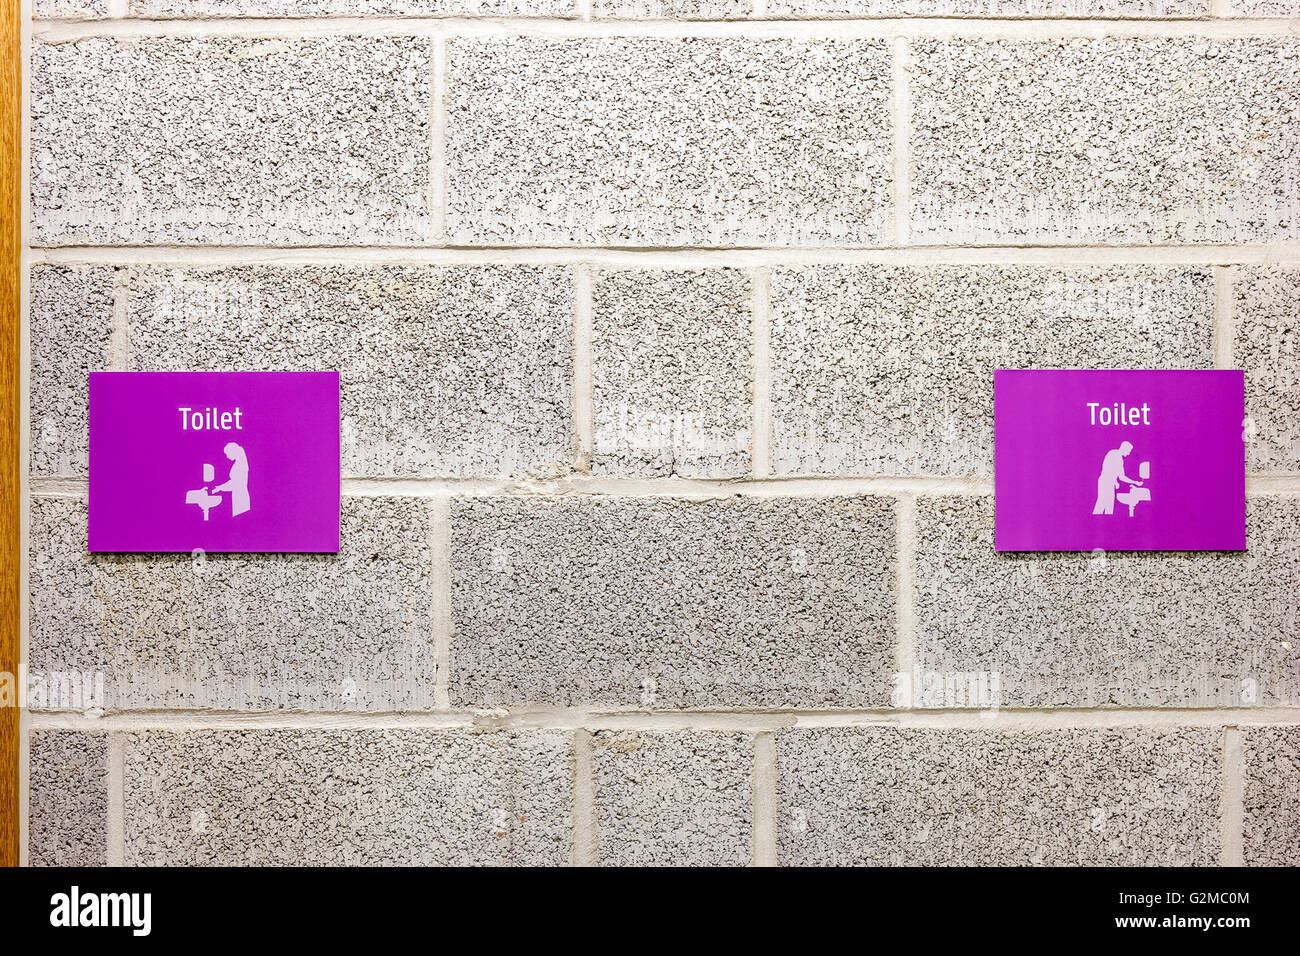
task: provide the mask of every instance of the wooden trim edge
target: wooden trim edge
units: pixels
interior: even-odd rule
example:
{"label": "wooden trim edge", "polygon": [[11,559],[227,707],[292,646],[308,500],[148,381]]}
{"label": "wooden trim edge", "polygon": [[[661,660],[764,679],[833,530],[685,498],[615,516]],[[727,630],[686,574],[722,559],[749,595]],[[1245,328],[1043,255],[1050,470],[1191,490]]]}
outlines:
{"label": "wooden trim edge", "polygon": [[19,861],[19,696],[17,684],[19,669],[20,482],[19,471],[21,413],[19,408],[21,187],[21,61],[20,0],[0,0],[0,207],[0,382],[0,682],[0,760],[0,866],[17,866]]}

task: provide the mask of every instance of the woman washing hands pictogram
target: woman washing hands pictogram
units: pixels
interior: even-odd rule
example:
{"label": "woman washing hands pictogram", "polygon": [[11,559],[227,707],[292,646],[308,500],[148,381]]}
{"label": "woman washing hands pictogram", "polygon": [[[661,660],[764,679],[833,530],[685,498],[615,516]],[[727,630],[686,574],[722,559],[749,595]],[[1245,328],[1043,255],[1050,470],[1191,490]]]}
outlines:
{"label": "woman washing hands pictogram", "polygon": [[223,447],[224,454],[233,462],[227,481],[213,488],[212,493],[228,492],[231,496],[232,508],[232,516],[237,516],[251,510],[251,501],[248,488],[249,466],[244,449],[238,443],[230,442]]}

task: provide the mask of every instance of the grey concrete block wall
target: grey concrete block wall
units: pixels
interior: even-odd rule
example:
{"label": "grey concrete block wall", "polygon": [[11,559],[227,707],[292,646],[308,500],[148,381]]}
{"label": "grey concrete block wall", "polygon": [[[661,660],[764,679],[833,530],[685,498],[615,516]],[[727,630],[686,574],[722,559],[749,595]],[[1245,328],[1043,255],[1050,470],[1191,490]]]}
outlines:
{"label": "grey concrete block wall", "polygon": [[43,244],[402,244],[426,240],[429,222],[430,44],[426,38],[325,36],[305,38],[208,37],[90,38],[59,44],[35,42],[31,56],[31,221],[33,241]]}
{"label": "grey concrete block wall", "polygon": [[87,468],[88,373],[111,368],[110,344],[113,322],[115,269],[107,267],[37,265],[30,270],[29,328],[29,472],[34,475],[85,475]]}
{"label": "grey concrete block wall", "polygon": [[143,268],[132,271],[128,306],[130,370],[336,369],[341,372],[342,470],[344,477],[554,475],[567,471],[575,452],[571,424],[573,277],[562,267],[248,266],[216,269]]}
{"label": "grey concrete block wall", "polygon": [[511,497],[453,499],[451,517],[452,636],[450,685],[452,704],[474,708],[547,704],[653,709],[728,707],[873,707],[888,702],[895,651],[894,512],[892,501],[878,498],[725,498],[709,500],[575,496],[563,498]]}
{"label": "grey concrete block wall", "polygon": [[564,39],[530,37],[466,38],[450,40],[447,135],[448,231],[452,243],[492,245],[852,245],[880,243],[891,215],[891,144],[889,128],[889,49],[883,41],[628,37]]}
{"label": "grey concrete block wall", "polygon": [[1209,269],[1160,268],[904,267],[826,265],[774,270],[771,279],[772,456],[775,475],[820,474],[988,475],[992,472],[992,376],[994,368],[1207,368],[1213,360],[1214,282]]}
{"label": "grey concrete block wall", "polygon": [[29,735],[28,777],[29,781],[28,851],[30,864],[36,866],[102,866],[107,864],[107,778],[108,744],[105,734],[68,730],[42,730]]}
{"label": "grey concrete block wall", "polygon": [[[29,568],[30,587],[28,667],[36,675],[104,675],[101,708],[356,711],[422,710],[432,707],[435,672],[432,621],[441,599],[431,585],[430,504],[418,498],[344,498],[340,554],[250,555],[119,555],[86,553],[86,505],[73,497],[34,497],[31,501]],[[54,700],[51,692],[46,701],[32,700],[34,709],[90,709]]]}
{"label": "grey concrete block wall", "polygon": [[[1300,237],[1300,203],[1294,157],[1300,145],[1296,108],[1300,91],[1300,37],[1121,38],[1038,40],[919,40],[911,46],[911,103],[912,233],[914,241],[929,244],[1089,244],[1287,241]],[[1221,96],[1226,84],[1234,90],[1231,99]]]}
{"label": "grey concrete block wall", "polygon": [[1220,854],[1218,821],[1220,732],[1207,728],[1007,731],[872,728],[788,729],[777,734],[778,850],[782,864],[794,865],[1210,865]]}
{"label": "grey concrete block wall", "polygon": [[[354,864],[1296,863],[1300,837],[1292,810],[1300,707],[1300,363],[1296,335],[1300,45],[1290,0],[537,0],[32,0],[26,314],[27,862]],[[992,549],[991,374],[995,367],[1233,368],[1247,373],[1248,550],[1243,554],[995,554]],[[342,373],[342,544],[339,555],[87,555],[85,374],[93,369],[320,369]]]}
{"label": "grey concrete block wall", "polygon": [[748,864],[751,855],[752,801],[752,738],[745,734],[699,731],[674,732],[606,731],[593,735],[593,770],[598,858],[602,865],[654,866],[661,865],[735,866]]}
{"label": "grey concrete block wall", "polygon": [[1250,498],[1247,505],[1247,552],[994,553],[992,499],[988,497],[924,497],[917,500],[916,589],[916,662],[920,673],[997,675],[1004,707],[1222,707],[1300,703],[1300,650],[1293,639],[1300,614],[1300,498]]}
{"label": "grey concrete block wall", "polygon": [[1300,864],[1300,811],[1296,808],[1295,795],[1300,785],[1300,725],[1268,726],[1241,729],[1243,758],[1244,861],[1247,865],[1294,866]]}
{"label": "grey concrete block wall", "polygon": [[703,477],[742,477],[750,468],[752,281],[738,269],[685,271],[607,271],[594,279],[592,330],[593,473]]}
{"label": "grey concrete block wall", "polygon": [[1300,268],[1257,267],[1242,269],[1235,282],[1234,323],[1235,340],[1234,363],[1245,371],[1248,421],[1246,430],[1248,465],[1259,471],[1300,471],[1300,307]]}
{"label": "grey concrete block wall", "polygon": [[124,776],[125,859],[128,865],[558,865],[570,862],[570,811],[573,770],[571,735],[553,732],[509,733],[403,730],[244,730],[240,731],[144,732],[127,737]]}

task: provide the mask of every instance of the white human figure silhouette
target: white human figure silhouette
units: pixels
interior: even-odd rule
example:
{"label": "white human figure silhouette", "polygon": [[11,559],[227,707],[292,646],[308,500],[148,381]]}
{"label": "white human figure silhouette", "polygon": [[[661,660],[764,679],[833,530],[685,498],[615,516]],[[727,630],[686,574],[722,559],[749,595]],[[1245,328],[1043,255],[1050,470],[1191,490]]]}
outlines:
{"label": "white human figure silhouette", "polygon": [[1106,452],[1097,482],[1097,496],[1093,511],[1094,515],[1100,514],[1113,515],[1119,481],[1123,481],[1132,486],[1141,486],[1142,482],[1125,476],[1123,459],[1131,453],[1134,448],[1129,441],[1123,441],[1119,447]]}
{"label": "white human figure silhouette", "polygon": [[227,481],[211,490],[213,494],[224,491],[231,493],[232,516],[237,516],[251,509],[251,501],[248,489],[249,466],[244,449],[238,443],[230,442],[223,447],[224,454],[233,462]]}

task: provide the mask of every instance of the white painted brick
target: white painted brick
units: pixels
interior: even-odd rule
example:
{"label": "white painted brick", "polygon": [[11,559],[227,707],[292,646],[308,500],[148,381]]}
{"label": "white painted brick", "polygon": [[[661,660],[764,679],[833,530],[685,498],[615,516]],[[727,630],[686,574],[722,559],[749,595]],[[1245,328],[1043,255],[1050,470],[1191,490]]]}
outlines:
{"label": "white painted brick", "polygon": [[600,273],[594,284],[592,384],[594,425],[593,473],[706,477],[738,477],[749,472],[751,295],[749,278],[740,270],[628,271]]}
{"label": "white painted brick", "polygon": [[935,681],[951,678],[970,687],[970,674],[998,674],[1003,707],[1197,707],[1300,703],[1300,645],[1294,640],[1300,615],[1300,497],[1247,499],[1247,552],[994,553],[992,498],[921,498],[917,500],[916,601],[918,688],[922,693],[926,673]]}
{"label": "white painted brick", "polygon": [[1245,370],[1248,423],[1246,429],[1248,467],[1253,470],[1300,471],[1300,269],[1279,267],[1243,268],[1235,281],[1234,325],[1235,329],[1234,365]]}
{"label": "white painted brick", "polygon": [[[35,497],[31,499],[29,667],[34,677],[51,674],[104,674],[103,705],[108,709],[166,709],[380,711],[429,709],[433,705],[434,653],[431,631],[435,600],[431,579],[429,503],[415,498],[344,498],[339,555],[309,554],[120,555],[86,553],[86,505],[74,498]],[[46,702],[32,701],[33,709],[63,709],[51,694]]]}
{"label": "white painted brick", "polygon": [[114,268],[37,264],[30,270],[29,328],[30,393],[29,470],[32,475],[85,475],[87,470],[88,373],[108,368],[114,296]]}
{"label": "white painted brick", "polygon": [[875,728],[791,729],[777,734],[779,856],[786,865],[980,865],[1206,866],[1218,861],[1219,730],[1215,728],[1016,731]]}
{"label": "white painted brick", "polygon": [[911,142],[912,241],[935,244],[1268,242],[1300,238],[1300,112],[1300,38],[1262,37],[1212,39],[1183,36],[1042,40],[919,40],[912,43],[911,98],[914,121]]}
{"label": "white painted brick", "polygon": [[567,471],[574,453],[571,429],[572,277],[560,267],[253,266],[216,269],[143,269],[133,272],[129,313],[132,370],[335,369],[341,372],[342,466],[344,477],[405,476],[553,476]]}
{"label": "white painted brick", "polygon": [[455,243],[676,245],[859,244],[881,242],[889,222],[892,156],[889,110],[890,54],[884,41],[634,37],[552,38],[463,38],[449,42],[448,231]]}
{"label": "white painted brick", "polygon": [[32,236],[34,244],[195,243],[228,244],[402,244],[426,239],[429,195],[430,46],[426,38],[331,36],[293,39],[148,37],[92,38],[57,44],[32,44],[31,153]]}
{"label": "white painted brick", "polygon": [[593,735],[598,854],[602,865],[649,866],[743,866],[750,861],[750,836],[752,825],[752,740],[747,735],[701,731],[661,733],[608,731]]}
{"label": "white painted brick", "polygon": [[1277,866],[1300,866],[1300,811],[1296,803],[1296,794],[1300,789],[1300,725],[1242,728],[1244,834],[1243,839],[1244,862],[1248,865]]}
{"label": "white painted brick", "polygon": [[878,498],[725,498],[699,502],[662,497],[505,497],[452,499],[451,537],[453,625],[450,692],[454,706],[486,707],[551,704],[642,708],[879,706],[887,703],[894,660],[894,522],[892,501]]}
{"label": "white painted brick", "polygon": [[33,731],[29,737],[29,782],[28,836],[29,864],[35,866],[104,866],[107,862],[107,738],[103,734],[69,730],[45,731]]}
{"label": "white painted brick", "polygon": [[1060,269],[1004,266],[891,267],[826,265],[773,271],[771,283],[772,448],[775,474],[827,474],[986,475],[992,473],[992,377],[997,367],[1175,368],[1211,367],[1214,291],[1209,269],[1127,268]]}
{"label": "white painted brick", "polygon": [[126,862],[130,865],[563,865],[569,861],[571,837],[572,748],[569,735],[552,732],[507,733],[407,730],[258,730],[143,733],[129,737],[125,768]]}

